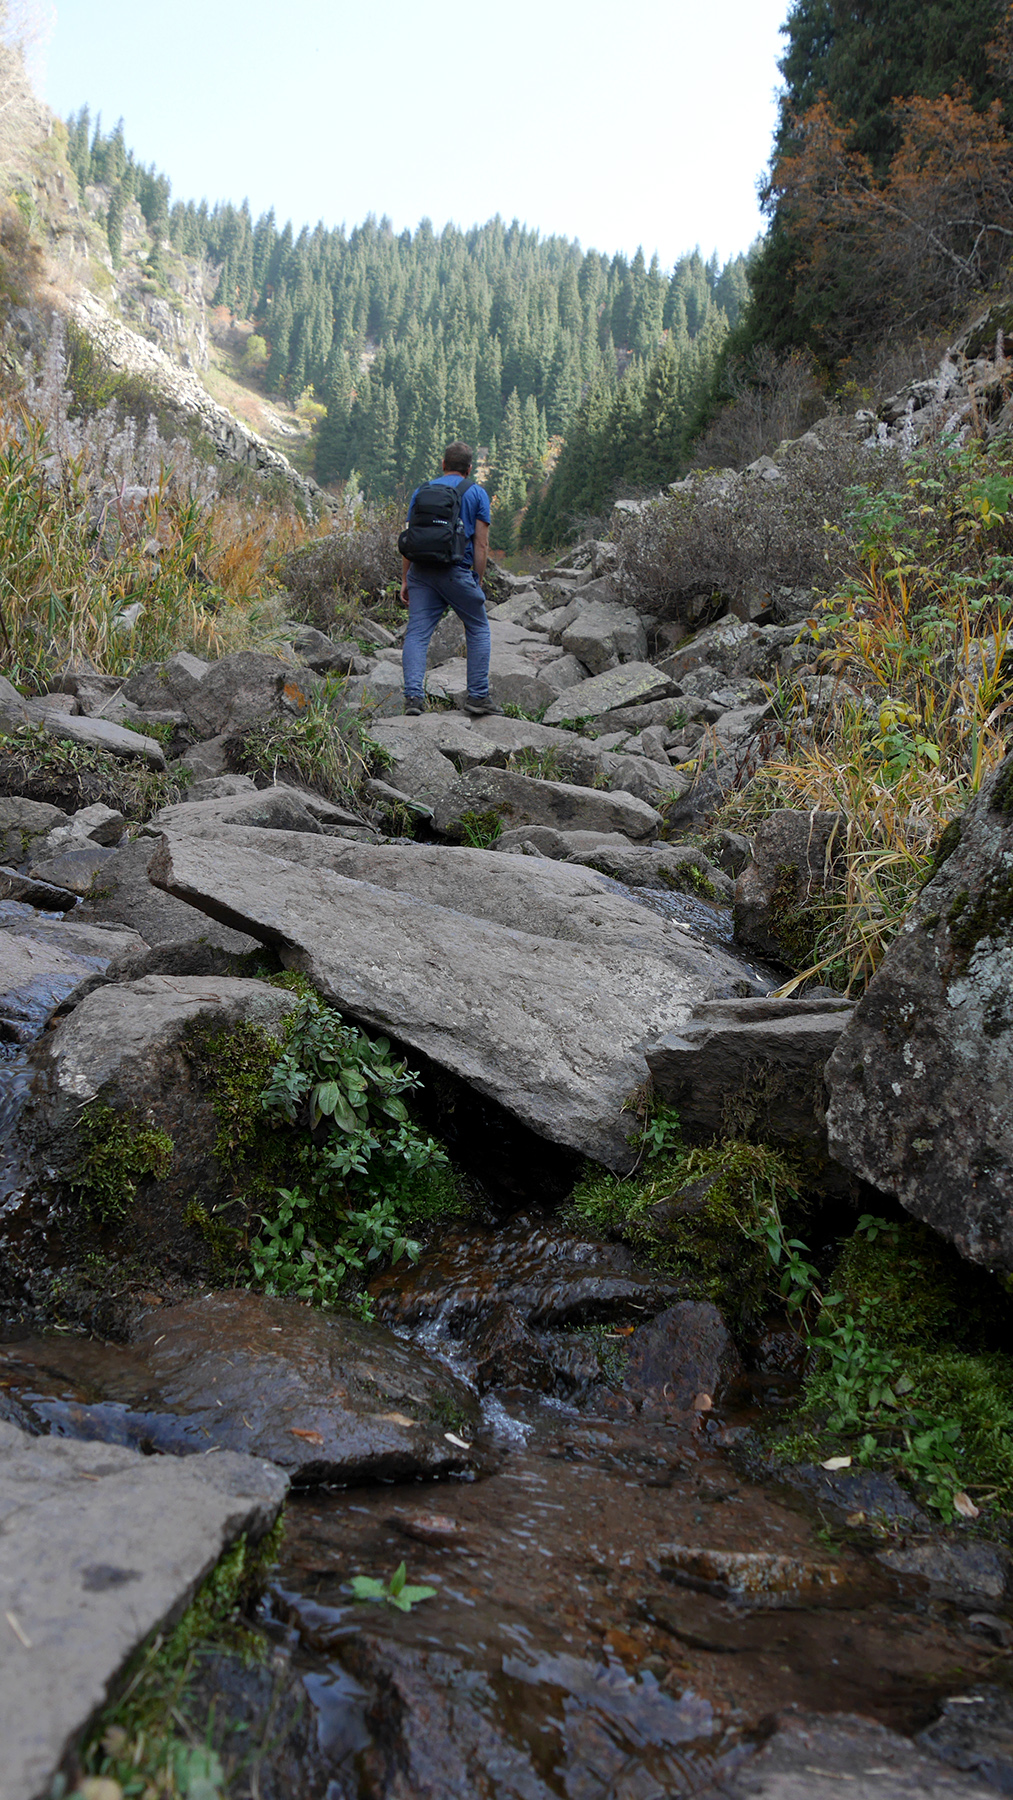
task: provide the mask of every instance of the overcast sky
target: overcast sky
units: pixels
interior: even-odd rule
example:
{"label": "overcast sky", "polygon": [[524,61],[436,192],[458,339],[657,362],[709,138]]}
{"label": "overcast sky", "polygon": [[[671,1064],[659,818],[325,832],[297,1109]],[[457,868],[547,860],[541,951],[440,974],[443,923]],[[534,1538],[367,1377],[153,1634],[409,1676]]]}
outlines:
{"label": "overcast sky", "polygon": [[665,267],[694,245],[725,258],[747,247],[761,228],[755,184],[769,156],[785,0],[512,0],[512,5],[434,6],[423,0],[293,0],[175,0],[171,6],[138,6],[137,0],[58,0],[45,64],[45,99],[62,116],[87,103],[109,129],[123,116],[128,146],[170,176],[175,198],[248,200],[255,215],[273,205],[280,222],[353,226],[371,212],[413,229],[425,215],[439,228],[449,219],[466,228],[498,214],[607,252],[657,251]]}

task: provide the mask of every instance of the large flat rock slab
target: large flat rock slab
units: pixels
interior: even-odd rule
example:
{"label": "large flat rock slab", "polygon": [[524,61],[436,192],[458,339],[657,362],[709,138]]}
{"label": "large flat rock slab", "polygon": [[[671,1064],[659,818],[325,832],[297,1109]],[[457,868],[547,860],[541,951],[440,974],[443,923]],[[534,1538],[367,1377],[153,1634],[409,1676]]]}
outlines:
{"label": "large flat rock slab", "polygon": [[927,882],[841,1038],[827,1069],[829,1149],[840,1162],[898,1200],[971,1260],[1002,1271],[1013,1270],[1013,882],[1013,754],[985,784],[960,821],[948,828],[935,875]]}
{"label": "large flat rock slab", "polygon": [[242,1451],[278,1464],[299,1485],[350,1484],[441,1477],[476,1466],[480,1413],[474,1392],[417,1344],[404,1344],[384,1325],[325,1312],[291,1299],[225,1290],[151,1312],[142,1320],[129,1347],[69,1339],[37,1339],[0,1347],[4,1384],[0,1403],[34,1429],[203,1460],[210,1450]]}
{"label": "large flat rock slab", "polygon": [[30,906],[14,901],[0,903],[0,1040],[27,1043],[39,1035],[51,1013],[115,959],[123,955],[142,952],[147,946],[137,932],[124,928],[91,926],[67,919],[40,918]]}
{"label": "large flat rock slab", "polygon": [[[681,972],[693,971],[710,984],[714,997],[743,993],[745,984],[760,989],[753,970],[735,955],[696,938],[687,926],[664,918],[612,891],[596,872],[539,856],[504,856],[500,852],[441,845],[376,845],[326,837],[202,825],[194,835],[221,844],[264,851],[304,867],[325,869],[521,931],[593,947],[604,945],[647,951],[673,961]],[[627,854],[651,856],[651,850],[629,850]],[[688,856],[664,846],[669,855]]]}
{"label": "large flat rock slab", "polygon": [[0,1425],[0,1800],[38,1800],[95,1715],[109,1701],[125,1663],[152,1633],[174,1623],[224,1552],[242,1532],[257,1540],[271,1526],[283,1502],[288,1480],[279,1469],[250,1457],[229,1453],[183,1460],[146,1457],[125,1448],[29,1436],[11,1424]]}
{"label": "large flat rock slab", "polygon": [[609,792],[564,782],[529,777],[514,770],[479,767],[470,769],[436,799],[433,819],[438,830],[452,835],[469,815],[489,815],[507,829],[524,824],[546,825],[565,830],[620,832],[633,841],[655,837],[663,822],[661,815],[642,799],[623,791]]}
{"label": "large flat rock slab", "polygon": [[502,1105],[540,1135],[620,1169],[635,1160],[627,1139],[633,1120],[622,1110],[647,1073],[642,1044],[685,1022],[708,985],[699,975],[653,953],[605,945],[589,948],[503,927],[421,899],[318,869],[306,869],[248,850],[178,836],[166,837],[151,866],[152,879],[182,900],[277,947],[286,965],[304,970],[323,994],[344,1012],[420,1051]]}
{"label": "large flat rock slab", "polygon": [[595,675],[590,679],[566,690],[548,707],[542,722],[551,726],[567,721],[596,717],[620,708],[642,704],[667,697],[678,691],[670,677],[649,663],[631,661]]}

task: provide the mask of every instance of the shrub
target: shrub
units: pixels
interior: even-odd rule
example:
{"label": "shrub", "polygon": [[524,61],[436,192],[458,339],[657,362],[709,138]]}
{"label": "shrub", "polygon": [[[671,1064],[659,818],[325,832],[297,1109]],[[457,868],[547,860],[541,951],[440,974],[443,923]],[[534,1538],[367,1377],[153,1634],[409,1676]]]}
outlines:
{"label": "shrub", "polygon": [[348,528],[337,529],[296,550],[282,561],[278,575],[292,598],[292,612],[326,632],[338,622],[352,621],[353,634],[356,606],[366,604],[375,615],[386,614],[395,622],[399,617],[397,597],[401,574],[401,560],[397,548],[397,537],[403,522],[398,508],[393,504],[382,508],[362,509]]}
{"label": "shrub", "polygon": [[623,524],[615,580],[626,603],[645,613],[676,619],[700,611],[693,603],[715,595],[721,604],[782,587],[806,587],[830,592],[848,565],[850,545],[840,534],[856,483],[874,490],[896,474],[897,457],[867,452],[855,443],[836,438],[822,450],[800,447],[783,462],[781,480],[697,474],[686,489],[656,502]]}
{"label": "shrub", "polygon": [[291,781],[310,788],[336,804],[353,804],[358,788],[372,766],[369,746],[356,716],[334,710],[341,693],[328,686],[322,695],[312,697],[305,711],[297,717],[273,717],[255,722],[230,746],[230,761],[238,772]]}

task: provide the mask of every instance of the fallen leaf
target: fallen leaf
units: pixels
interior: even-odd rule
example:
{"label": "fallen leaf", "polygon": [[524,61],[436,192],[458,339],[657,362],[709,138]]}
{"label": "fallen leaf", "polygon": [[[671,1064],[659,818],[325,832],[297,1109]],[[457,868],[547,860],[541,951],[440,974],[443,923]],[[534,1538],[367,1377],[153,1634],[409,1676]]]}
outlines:
{"label": "fallen leaf", "polygon": [[713,1400],[711,1396],[705,1392],[697,1393],[693,1406],[695,1412],[707,1412],[713,1408]]}
{"label": "fallen leaf", "polygon": [[820,1466],[824,1469],[830,1471],[836,1471],[850,1467],[852,1463],[852,1458],[850,1455],[832,1457],[822,1462]]}
{"label": "fallen leaf", "polygon": [[980,1517],[980,1510],[971,1500],[965,1492],[961,1491],[954,1494],[953,1499],[953,1504],[956,1511],[961,1517],[971,1520]]}
{"label": "fallen leaf", "polygon": [[866,1524],[866,1515],[864,1511],[858,1511],[846,1516],[845,1522],[848,1527],[857,1527]]}
{"label": "fallen leaf", "polygon": [[317,1445],[322,1445],[324,1442],[324,1438],[320,1431],[296,1428],[290,1428],[290,1434],[307,1442]]}
{"label": "fallen leaf", "polygon": [[468,1450],[472,1447],[466,1440],[452,1432],[447,1431],[444,1435],[446,1440],[456,1446],[464,1450]]}
{"label": "fallen leaf", "polygon": [[403,1413],[396,1412],[375,1415],[381,1422],[388,1422],[406,1428],[413,1428],[417,1422]]}

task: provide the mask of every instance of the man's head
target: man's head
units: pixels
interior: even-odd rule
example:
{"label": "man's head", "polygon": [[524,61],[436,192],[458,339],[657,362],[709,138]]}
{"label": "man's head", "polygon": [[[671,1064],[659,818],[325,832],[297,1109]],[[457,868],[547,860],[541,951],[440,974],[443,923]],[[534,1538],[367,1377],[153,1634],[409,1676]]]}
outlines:
{"label": "man's head", "polygon": [[455,441],[448,445],[444,452],[442,466],[444,472],[455,472],[466,476],[470,475],[473,459],[472,448],[462,441]]}

